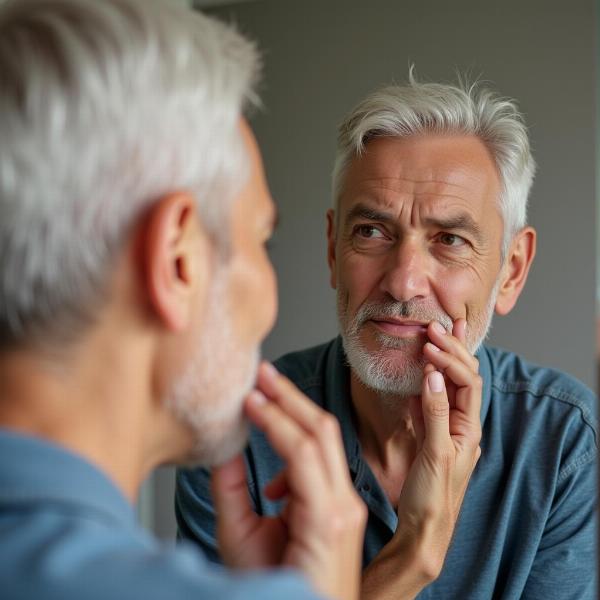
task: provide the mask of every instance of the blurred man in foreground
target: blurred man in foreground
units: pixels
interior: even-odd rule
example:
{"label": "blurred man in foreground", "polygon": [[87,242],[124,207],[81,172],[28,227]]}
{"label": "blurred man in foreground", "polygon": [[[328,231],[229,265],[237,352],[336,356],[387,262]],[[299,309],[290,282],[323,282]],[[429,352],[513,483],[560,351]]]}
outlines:
{"label": "blurred man in foreground", "polygon": [[[566,374],[530,364],[514,353],[482,346],[494,313],[505,315],[513,309],[525,284],[536,249],[536,233],[527,223],[525,210],[535,168],[525,126],[515,104],[480,86],[421,83],[412,77],[406,85],[383,88],[366,97],[341,124],[333,179],[334,209],[328,212],[328,256],[332,287],[336,289],[340,337],[324,345],[282,357],[275,365],[317,404],[339,417],[353,485],[370,509],[363,555],[363,598],[510,599],[565,598],[595,599],[596,537],[595,529],[597,426],[592,392]],[[182,471],[178,477],[177,510],[181,535],[198,542],[213,559],[218,560],[207,471]],[[257,511],[268,516],[278,507],[261,489],[281,465],[261,431],[253,431],[247,453],[250,491]],[[438,371],[430,376],[446,380],[451,405],[433,406],[433,417],[450,423],[439,428],[440,443],[433,452],[424,443],[422,380],[433,364]],[[437,494],[421,479],[424,467],[438,479]],[[411,518],[417,510],[429,514],[425,522]],[[406,549],[410,547],[411,569],[406,569]]]}
{"label": "blurred man in foreground", "polygon": [[[13,599],[222,598],[357,598],[365,511],[348,478],[337,422],[311,403],[269,365],[258,366],[260,342],[272,326],[276,309],[275,278],[264,247],[276,220],[254,138],[241,115],[244,104],[252,99],[258,59],[253,45],[227,27],[169,2],[149,0],[14,0],[0,9],[0,596]],[[242,566],[234,551],[250,552],[281,572],[228,572],[208,566],[196,549],[163,548],[136,524],[133,508],[140,484],[154,466],[169,462],[216,465],[215,490],[229,566]],[[278,490],[289,498],[285,515],[269,521],[255,516],[238,482],[245,479],[239,458],[229,462],[245,445],[247,434],[245,415],[263,431],[287,465]]]}

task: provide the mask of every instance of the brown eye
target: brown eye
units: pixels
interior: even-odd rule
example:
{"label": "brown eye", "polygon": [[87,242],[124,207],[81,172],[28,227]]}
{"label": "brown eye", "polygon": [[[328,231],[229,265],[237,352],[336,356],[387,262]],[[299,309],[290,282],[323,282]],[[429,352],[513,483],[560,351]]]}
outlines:
{"label": "brown eye", "polygon": [[359,225],[354,228],[354,233],[359,236],[366,239],[381,239],[385,237],[380,229],[372,225]]}
{"label": "brown eye", "polygon": [[466,244],[466,240],[458,235],[447,233],[443,233],[439,235],[439,240],[443,245],[451,247],[458,247],[462,246]]}

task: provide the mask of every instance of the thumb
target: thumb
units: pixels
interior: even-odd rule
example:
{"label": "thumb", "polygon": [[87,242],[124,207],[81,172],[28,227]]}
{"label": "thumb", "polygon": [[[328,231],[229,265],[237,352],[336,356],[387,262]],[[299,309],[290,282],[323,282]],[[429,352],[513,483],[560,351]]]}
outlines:
{"label": "thumb", "polygon": [[242,456],[238,455],[228,462],[212,469],[211,489],[216,511],[218,529],[221,544],[228,545],[241,541],[258,518],[251,506],[247,485],[245,464]]}
{"label": "thumb", "polygon": [[435,370],[426,374],[423,380],[421,399],[422,403],[422,408],[423,422],[425,430],[425,439],[424,444],[433,449],[437,449],[444,448],[450,439],[449,426],[449,420],[450,410],[444,377],[439,371]]}

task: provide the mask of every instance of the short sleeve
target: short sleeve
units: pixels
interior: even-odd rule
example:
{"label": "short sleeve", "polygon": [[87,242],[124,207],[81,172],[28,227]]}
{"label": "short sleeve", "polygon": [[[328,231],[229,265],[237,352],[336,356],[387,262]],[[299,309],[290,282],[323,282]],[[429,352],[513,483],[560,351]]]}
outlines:
{"label": "short sleeve", "polygon": [[528,600],[540,600],[550,598],[559,598],[563,600],[595,600],[597,596],[597,556],[596,552],[597,530],[596,502],[597,496],[597,472],[596,447],[566,467],[559,477],[552,507],[529,574],[522,598]]}

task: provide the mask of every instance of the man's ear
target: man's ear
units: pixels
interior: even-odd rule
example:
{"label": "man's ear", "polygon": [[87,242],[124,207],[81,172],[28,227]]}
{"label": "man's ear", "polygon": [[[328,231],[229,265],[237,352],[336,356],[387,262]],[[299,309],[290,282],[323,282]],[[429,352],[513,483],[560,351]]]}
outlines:
{"label": "man's ear", "polygon": [[502,281],[499,289],[495,307],[496,313],[500,315],[506,315],[512,310],[517,301],[526,282],[529,271],[536,252],[536,231],[531,227],[526,227],[519,231],[512,241],[502,269]]}
{"label": "man's ear", "polygon": [[194,197],[186,192],[178,192],[164,197],[155,203],[146,219],[141,254],[142,263],[144,267],[146,291],[152,308],[165,327],[173,331],[180,331],[186,328],[191,320],[193,313],[202,310],[202,304],[208,280],[210,244],[198,214]]}
{"label": "man's ear", "polygon": [[333,289],[337,289],[336,272],[336,255],[335,251],[336,241],[335,213],[333,209],[329,209],[326,216],[327,220],[327,258],[330,271],[330,284]]}

